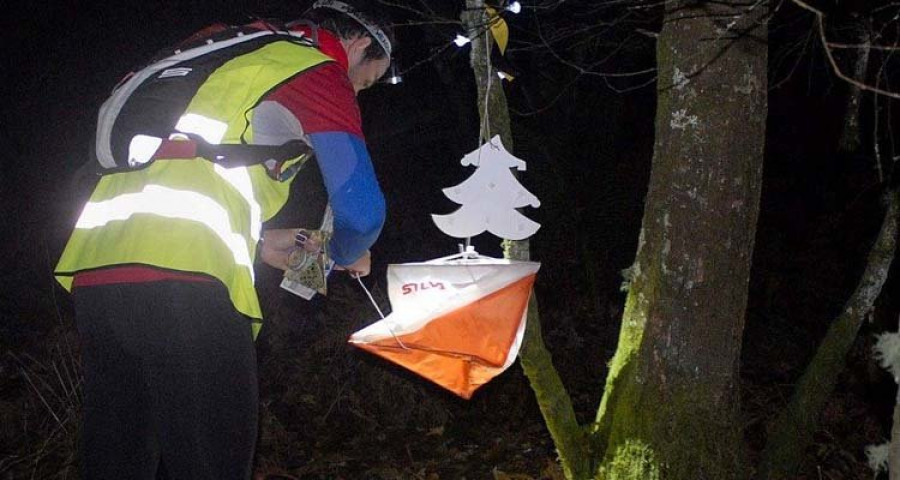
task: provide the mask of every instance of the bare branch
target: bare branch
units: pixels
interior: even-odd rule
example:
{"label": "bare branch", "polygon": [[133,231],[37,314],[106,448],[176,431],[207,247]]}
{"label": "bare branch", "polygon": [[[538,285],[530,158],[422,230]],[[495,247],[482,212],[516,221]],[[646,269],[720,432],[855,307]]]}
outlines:
{"label": "bare branch", "polygon": [[900,46],[893,46],[873,45],[869,43],[855,44],[847,44],[831,42],[827,42],[827,47],[835,49],[855,49],[889,51],[893,52],[900,51]]}
{"label": "bare branch", "polygon": [[[549,53],[559,62],[575,70],[581,75],[604,77],[628,77],[642,75],[656,71],[656,67],[633,72],[618,73],[596,72],[575,63],[561,56],[551,45],[544,35],[539,21],[537,22],[538,30],[538,36]],[[604,63],[605,59],[595,64]]]}
{"label": "bare branch", "polygon": [[[806,51],[812,42],[813,34],[812,30],[808,30],[806,38],[803,42],[799,42],[784,54],[781,57],[785,62],[787,59],[794,50],[800,50],[801,53],[794,56],[795,60],[789,71],[784,77],[783,79],[773,82],[774,84],[769,87],[770,91],[776,89],[790,80],[799,67],[802,60],[802,52]],[[780,60],[777,66],[780,67],[782,62]],[[772,70],[778,71],[778,68]]]}
{"label": "bare branch", "polygon": [[379,0],[378,4],[379,3],[382,5],[399,9],[407,11],[414,14],[423,17],[442,18],[434,12],[429,6],[427,2],[420,2],[423,8],[428,9],[428,16],[421,10],[416,9],[405,4],[389,0]]}
{"label": "bare branch", "polygon": [[555,105],[575,82],[580,78],[577,75],[562,87],[555,97],[543,106],[539,107],[528,112],[518,111],[510,106],[510,111],[519,116],[523,117],[536,115],[549,109]]}
{"label": "bare branch", "polygon": [[845,74],[837,63],[834,57],[825,33],[824,13],[801,0],[791,0],[797,6],[812,13],[816,16],[819,36],[828,60],[834,72],[839,78],[860,88],[874,93],[896,99],[900,99],[900,93],[882,89],[876,86],[873,86],[850,77]]}
{"label": "bare branch", "polygon": [[871,10],[871,13],[877,13],[881,11],[882,10],[886,10],[892,8],[900,8],[900,2],[892,2],[889,4],[878,7],[875,8]]}

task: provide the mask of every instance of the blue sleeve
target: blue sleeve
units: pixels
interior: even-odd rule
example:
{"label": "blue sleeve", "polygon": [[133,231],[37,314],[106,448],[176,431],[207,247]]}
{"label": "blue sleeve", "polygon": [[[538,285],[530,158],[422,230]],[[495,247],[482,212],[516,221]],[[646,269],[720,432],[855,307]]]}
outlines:
{"label": "blue sleeve", "polygon": [[309,134],[309,137],[316,155],[334,215],[334,234],[329,246],[329,255],[339,265],[350,265],[361,257],[374,243],[380,234],[385,218],[385,200],[377,181],[371,159],[361,138],[346,132],[321,132]]}

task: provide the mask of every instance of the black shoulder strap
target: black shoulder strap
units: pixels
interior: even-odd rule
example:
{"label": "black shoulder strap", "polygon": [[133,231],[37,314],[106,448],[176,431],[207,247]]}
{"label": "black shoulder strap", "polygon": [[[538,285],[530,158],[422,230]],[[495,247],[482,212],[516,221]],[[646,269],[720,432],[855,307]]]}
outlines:
{"label": "black shoulder strap", "polygon": [[205,159],[228,168],[256,165],[272,161],[280,164],[288,160],[312,153],[312,149],[302,140],[292,140],[280,145],[230,144],[211,144],[196,135],[189,135],[197,144],[197,155]]}

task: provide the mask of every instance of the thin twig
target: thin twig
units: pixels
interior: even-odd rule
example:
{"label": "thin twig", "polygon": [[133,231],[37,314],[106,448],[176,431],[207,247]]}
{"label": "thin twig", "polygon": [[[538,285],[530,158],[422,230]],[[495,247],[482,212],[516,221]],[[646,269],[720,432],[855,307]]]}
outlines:
{"label": "thin twig", "polygon": [[37,387],[32,380],[31,377],[25,369],[22,369],[22,373],[26,380],[31,386],[34,391],[38,396],[38,397],[59,425],[63,424],[59,417],[57,416],[56,412],[52,409],[42,393]]}
{"label": "thin twig", "polygon": [[870,85],[847,76],[840,68],[835,59],[826,36],[824,20],[825,14],[821,11],[813,7],[801,0],[792,0],[792,2],[801,8],[810,12],[816,16],[819,35],[828,60],[834,72],[839,78],[865,90],[892,98],[896,99],[900,99],[900,93],[893,92]]}
{"label": "thin twig", "polygon": [[896,46],[874,45],[869,43],[853,44],[838,43],[832,42],[828,42],[826,47],[837,49],[867,49],[883,51],[900,51],[900,46]]}
{"label": "thin twig", "polygon": [[873,149],[878,176],[880,184],[884,182],[884,176],[882,166],[882,160],[879,141],[879,135],[880,117],[878,113],[879,108],[878,101],[878,97],[877,95],[873,97]]}

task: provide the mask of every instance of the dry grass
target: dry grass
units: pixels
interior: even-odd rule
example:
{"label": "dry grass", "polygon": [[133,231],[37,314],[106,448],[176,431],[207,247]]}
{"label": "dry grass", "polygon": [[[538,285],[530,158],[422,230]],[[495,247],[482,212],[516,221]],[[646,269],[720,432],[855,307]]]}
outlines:
{"label": "dry grass", "polygon": [[73,337],[73,332],[62,328],[55,330],[46,344],[51,346],[38,354],[16,353],[9,352],[4,360],[7,370],[13,377],[11,382],[20,394],[1,404],[3,420],[2,443],[8,446],[0,459],[0,477],[13,479],[56,479],[77,478],[77,449],[78,427],[82,402],[81,384],[82,380],[79,357]]}

